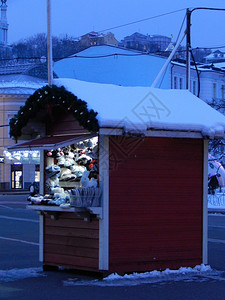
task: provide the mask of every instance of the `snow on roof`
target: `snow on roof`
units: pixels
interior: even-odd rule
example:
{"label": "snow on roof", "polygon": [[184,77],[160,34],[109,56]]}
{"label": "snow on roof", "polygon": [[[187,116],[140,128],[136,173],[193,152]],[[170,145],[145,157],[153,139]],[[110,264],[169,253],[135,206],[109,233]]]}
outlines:
{"label": "snow on roof", "polygon": [[47,82],[41,79],[34,77],[26,75],[16,74],[12,75],[0,75],[0,93],[3,94],[33,94],[35,90],[40,88],[47,84]]}
{"label": "snow on roof", "polygon": [[166,90],[148,87],[124,87],[115,85],[90,83],[73,79],[64,79],[55,79],[54,82],[57,86],[63,85],[67,90],[71,92],[79,98],[87,102],[89,109],[93,109],[98,112],[97,116],[100,127],[104,128],[108,127],[117,128],[123,128],[128,131],[132,131],[143,132],[149,129],[160,130],[189,131],[199,132],[204,136],[225,138],[225,117],[188,91],[186,90]]}
{"label": "snow on roof", "polygon": [[35,89],[33,88],[16,87],[8,88],[10,87],[5,88],[1,88],[0,86],[0,95],[30,95],[34,93],[35,91]]}
{"label": "snow on roof", "polygon": [[[154,55],[150,55],[134,50],[127,50],[122,48],[106,45],[104,46],[94,46],[75,54],[75,56],[83,56],[83,58],[79,57],[71,57],[58,61],[54,63],[54,71],[59,78],[73,78],[79,80],[91,82],[105,83],[126,86],[148,86],[152,84],[167,59],[165,58]],[[161,88],[170,88],[169,81],[170,72],[168,68],[161,86]],[[107,57],[102,56],[112,55]]]}
{"label": "snow on roof", "polygon": [[[223,68],[224,65],[225,67],[225,64],[221,63],[209,63],[205,64],[201,63],[197,63],[197,67],[198,71],[205,72],[213,72],[220,71],[218,72],[224,71]],[[173,65],[179,66],[185,68],[186,68],[186,64],[181,62],[173,61],[170,63]],[[194,70],[196,70],[196,67],[193,65],[191,65],[190,68]],[[214,66],[215,67],[219,69],[219,68],[222,70],[215,70]]]}
{"label": "snow on roof", "polygon": [[205,57],[206,59],[211,58],[218,58],[216,57],[220,58],[219,57],[223,58],[225,54],[225,53],[220,51],[221,50],[217,50],[211,53]]}
{"label": "snow on roof", "polygon": [[219,63],[213,63],[213,65],[214,67],[224,69],[225,67],[225,62],[221,62]]}

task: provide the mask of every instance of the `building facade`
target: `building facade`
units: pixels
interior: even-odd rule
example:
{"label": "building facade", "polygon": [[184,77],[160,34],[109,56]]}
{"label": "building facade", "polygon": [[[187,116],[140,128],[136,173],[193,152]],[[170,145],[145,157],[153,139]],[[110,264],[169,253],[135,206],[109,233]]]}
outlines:
{"label": "building facade", "polygon": [[151,52],[164,51],[167,49],[171,42],[171,38],[166,36],[158,35],[146,35],[136,32],[131,35],[126,37],[121,41],[120,46],[127,48],[133,49],[146,52],[151,51]]}
{"label": "building facade", "polygon": [[28,97],[37,89],[46,84],[44,80],[39,79],[29,76],[19,74],[17,75],[0,75],[0,152],[0,191],[3,191],[13,189],[28,189],[29,185],[34,181],[39,182],[39,151],[28,151],[21,152],[19,151],[9,152],[8,147],[13,145],[17,141],[11,139],[9,129],[9,121],[18,111],[21,106],[23,106]]}
{"label": "building facade", "polygon": [[118,46],[118,42],[115,37],[113,33],[110,32],[106,34],[96,32],[92,31],[82,36],[79,42],[81,46],[86,47],[94,46],[99,45],[109,45]]}
{"label": "building facade", "polygon": [[[198,68],[199,80],[198,77],[197,72],[195,68],[191,66],[190,83],[190,90],[194,95],[198,96],[207,103],[211,104],[225,99],[225,69],[219,67],[199,65]],[[175,89],[186,89],[186,65],[174,62],[171,62],[171,75],[170,88]]]}

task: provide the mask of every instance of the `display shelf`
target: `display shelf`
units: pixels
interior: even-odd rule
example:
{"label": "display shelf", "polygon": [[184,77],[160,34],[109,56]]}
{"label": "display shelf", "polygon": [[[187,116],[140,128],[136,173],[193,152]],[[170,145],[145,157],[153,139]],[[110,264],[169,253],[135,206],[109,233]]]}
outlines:
{"label": "display shelf", "polygon": [[28,205],[27,204],[26,208],[32,210],[41,212],[46,213],[44,212],[51,214],[63,212],[81,213],[88,213],[96,215],[100,219],[102,219],[102,211],[103,213],[102,207],[73,207],[63,208],[58,206],[42,205],[30,205],[32,204]]}
{"label": "display shelf", "polygon": [[65,181],[59,181],[59,185],[63,188],[79,188],[81,186],[80,182],[74,182],[76,181],[71,182]]}

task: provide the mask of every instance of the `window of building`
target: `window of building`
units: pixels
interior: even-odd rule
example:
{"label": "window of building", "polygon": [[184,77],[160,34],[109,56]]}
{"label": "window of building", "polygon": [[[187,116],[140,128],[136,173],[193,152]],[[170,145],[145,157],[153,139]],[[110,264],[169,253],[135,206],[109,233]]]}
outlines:
{"label": "window of building", "polygon": [[178,77],[174,76],[174,89],[177,89],[177,78]]}
{"label": "window of building", "polygon": [[217,84],[215,83],[213,83],[213,98],[215,99],[217,96]]}
{"label": "window of building", "polygon": [[180,78],[179,83],[180,81],[180,89],[183,89],[183,78]]}

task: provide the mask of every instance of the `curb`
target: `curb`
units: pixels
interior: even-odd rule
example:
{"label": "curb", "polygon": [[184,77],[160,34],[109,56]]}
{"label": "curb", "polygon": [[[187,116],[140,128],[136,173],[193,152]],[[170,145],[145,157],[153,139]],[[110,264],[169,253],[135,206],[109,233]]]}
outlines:
{"label": "curb", "polygon": [[10,191],[0,191],[0,195],[29,195],[29,192],[25,191],[18,192]]}
{"label": "curb", "polygon": [[208,211],[208,213],[211,213],[209,214],[214,213],[218,213],[225,214],[225,209],[219,208],[209,208]]}

